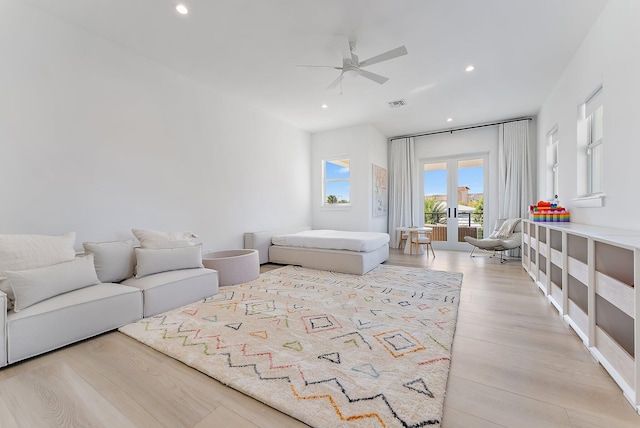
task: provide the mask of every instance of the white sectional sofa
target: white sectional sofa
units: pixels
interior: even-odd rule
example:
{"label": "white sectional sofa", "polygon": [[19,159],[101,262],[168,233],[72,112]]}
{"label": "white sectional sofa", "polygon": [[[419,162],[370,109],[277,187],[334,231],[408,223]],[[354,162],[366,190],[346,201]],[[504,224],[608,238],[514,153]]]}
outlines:
{"label": "white sectional sofa", "polygon": [[218,290],[218,272],[202,267],[201,248],[186,239],[176,239],[175,235],[133,230],[143,247],[134,249],[134,240],[84,244],[86,254],[77,255],[74,249],[75,233],[56,236],[30,235],[0,235],[0,367],[23,360],[119,327],[216,294]]}

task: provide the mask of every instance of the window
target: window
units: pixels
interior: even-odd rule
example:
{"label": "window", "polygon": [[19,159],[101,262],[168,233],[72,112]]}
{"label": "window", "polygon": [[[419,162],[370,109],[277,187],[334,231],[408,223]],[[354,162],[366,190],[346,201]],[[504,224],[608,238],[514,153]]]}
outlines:
{"label": "window", "polygon": [[558,184],[558,178],[559,174],[558,167],[558,129],[556,124],[547,135],[547,186],[547,190],[550,200],[554,199],[559,195]]}
{"label": "window", "polygon": [[324,186],[323,201],[323,205],[328,206],[333,206],[348,205],[350,202],[350,163],[349,159],[338,159],[334,160],[327,160],[323,161]]}
{"label": "window", "polygon": [[588,163],[588,178],[589,176],[588,186],[589,194],[603,193],[603,117],[603,106],[600,104],[598,108],[587,117],[589,133],[587,153]]}
{"label": "window", "polygon": [[603,206],[602,200],[604,196],[604,183],[603,176],[604,172],[603,153],[603,111],[602,86],[600,86],[580,105],[578,125],[578,163],[577,167],[578,175],[578,202],[589,200],[595,201],[594,203],[578,204],[578,206]]}

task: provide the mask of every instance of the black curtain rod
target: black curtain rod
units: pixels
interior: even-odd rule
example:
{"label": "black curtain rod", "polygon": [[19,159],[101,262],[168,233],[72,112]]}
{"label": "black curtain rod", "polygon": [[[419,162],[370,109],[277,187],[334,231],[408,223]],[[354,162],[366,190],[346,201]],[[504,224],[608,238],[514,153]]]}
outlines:
{"label": "black curtain rod", "polygon": [[426,133],[418,134],[407,135],[390,138],[389,141],[397,140],[399,139],[426,136],[441,134],[446,133],[453,133],[453,132],[493,126],[525,120],[532,120],[532,117],[523,117],[525,118],[520,118],[491,123],[470,126],[458,128],[454,128],[447,130],[435,131]]}

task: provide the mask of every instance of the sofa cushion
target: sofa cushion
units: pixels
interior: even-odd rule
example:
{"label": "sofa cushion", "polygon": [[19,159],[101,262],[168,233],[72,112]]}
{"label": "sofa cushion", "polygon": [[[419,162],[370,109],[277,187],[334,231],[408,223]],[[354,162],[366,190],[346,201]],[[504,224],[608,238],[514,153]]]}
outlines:
{"label": "sofa cushion", "polygon": [[94,267],[93,254],[76,258],[74,260],[53,265],[33,269],[17,271],[6,271],[7,279],[13,291],[15,298],[14,312],[16,312],[49,298],[81,288],[100,283]]}
{"label": "sofa cushion", "polygon": [[142,315],[142,294],[139,289],[118,284],[99,284],[56,296],[27,308],[17,313],[13,311],[7,312],[7,348],[8,362],[12,363],[112,330],[140,319]]}
{"label": "sofa cushion", "polygon": [[82,243],[86,252],[93,253],[96,272],[100,282],[107,283],[116,283],[133,276],[135,261],[135,254],[133,245],[134,241],[132,239],[124,241],[102,242],[99,243],[89,242]]}
{"label": "sofa cushion", "polygon": [[138,229],[132,229],[132,232],[138,240],[143,248],[149,248],[162,249],[188,246],[194,244],[193,238],[198,237],[194,233],[189,231],[173,232],[166,232]]}
{"label": "sofa cushion", "polygon": [[203,268],[202,262],[201,245],[192,246],[162,249],[135,248],[137,262],[136,269],[136,278],[139,278],[161,272],[184,269],[197,268]]}
{"label": "sofa cushion", "polygon": [[31,269],[52,265],[72,260],[76,257],[74,246],[76,235],[74,231],[66,234],[56,236],[38,235],[0,234],[0,290],[7,294],[8,304],[8,310],[13,307],[14,296],[5,274],[6,270],[15,271]]}
{"label": "sofa cushion", "polygon": [[133,277],[122,282],[123,285],[128,285],[141,289],[143,293],[144,317],[148,317],[213,296],[218,293],[218,271],[202,268],[190,269],[177,270],[159,273],[140,278]]}

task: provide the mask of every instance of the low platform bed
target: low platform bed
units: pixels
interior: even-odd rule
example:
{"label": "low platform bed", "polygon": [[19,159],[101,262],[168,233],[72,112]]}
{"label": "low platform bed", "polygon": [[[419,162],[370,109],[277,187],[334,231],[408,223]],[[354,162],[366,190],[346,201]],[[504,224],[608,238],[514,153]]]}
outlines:
{"label": "low platform bed", "polygon": [[[382,233],[360,232],[346,232],[342,234],[337,231],[311,231],[308,236],[297,235],[301,232],[310,231],[309,226],[290,229],[245,233],[245,248],[258,249],[261,264],[269,262],[273,263],[297,265],[309,268],[362,275],[387,260],[389,255],[388,235]],[[346,247],[347,248],[362,248],[367,251],[357,251],[334,248],[327,248],[309,247],[309,245]],[[273,245],[274,237],[276,242],[287,243],[287,234],[297,234],[289,240],[297,245],[307,245],[305,246],[281,245]],[[333,243],[316,242],[318,239]]]}

